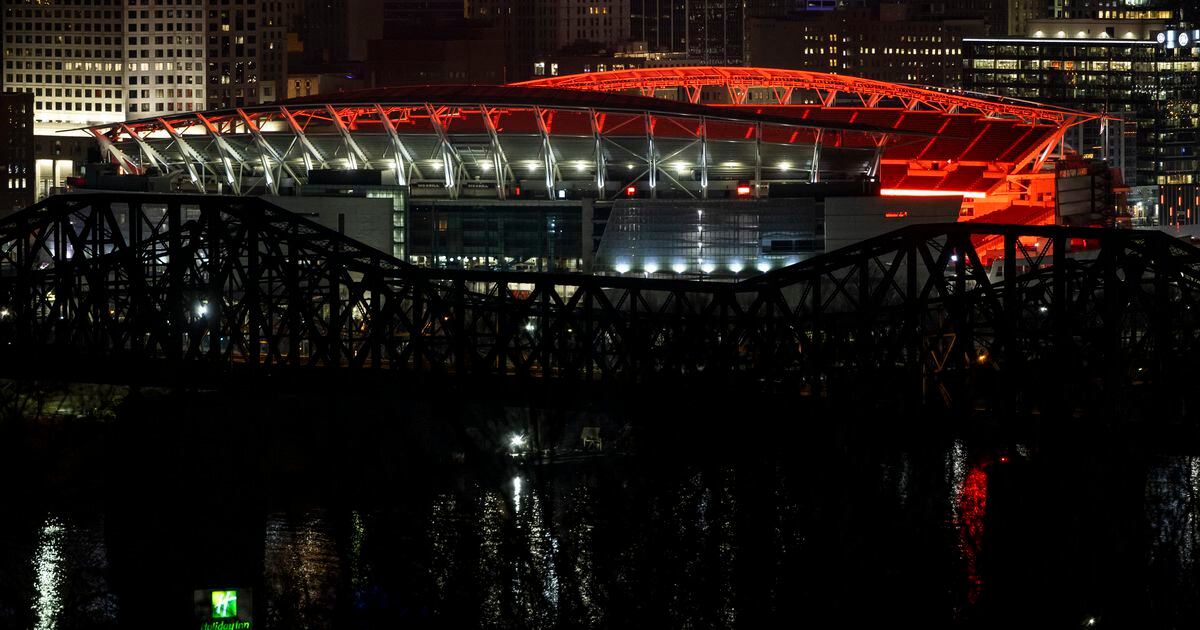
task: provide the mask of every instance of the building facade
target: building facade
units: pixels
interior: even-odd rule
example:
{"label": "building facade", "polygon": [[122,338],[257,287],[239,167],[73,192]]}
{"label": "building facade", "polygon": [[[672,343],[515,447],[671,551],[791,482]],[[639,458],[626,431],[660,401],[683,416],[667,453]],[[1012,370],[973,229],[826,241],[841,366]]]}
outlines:
{"label": "building facade", "polygon": [[1197,104],[1200,97],[1200,50],[1194,45],[1200,31],[1173,27],[1161,22],[1108,20],[1102,21],[1048,20],[1030,22],[1028,37],[968,39],[964,41],[964,86],[969,89],[1106,114],[1112,119],[1082,126],[1064,137],[1064,143],[1084,158],[1106,159],[1121,168],[1126,183],[1135,187],[1131,202],[1146,221],[1164,224],[1193,224],[1200,220],[1200,198],[1197,194],[1200,168],[1196,155],[1200,148],[1200,112]]}
{"label": "building facade", "polygon": [[84,4],[62,0],[31,3],[8,0],[4,6],[4,90],[33,93],[35,120],[40,133],[147,116],[210,108],[272,102],[281,95],[286,76],[285,29],[287,4],[279,1],[219,2],[212,0],[184,0],[126,3],[116,0],[95,0]]}
{"label": "building facade", "polygon": [[286,60],[286,4],[277,0],[223,1],[207,0],[207,102],[209,108],[237,107],[273,102],[283,97],[287,75]]}
{"label": "building facade", "polygon": [[[98,0],[85,6],[64,1],[31,3],[8,1],[4,3],[3,91],[33,94],[35,123],[40,127],[69,128],[100,122],[124,121],[130,105],[136,101],[140,105],[140,79],[136,98],[130,99],[127,90],[128,64],[141,64],[141,40],[140,9],[127,9],[120,0]],[[129,47],[127,37],[138,43]],[[150,64],[155,58],[147,56],[146,63]]]}
{"label": "building facade", "polygon": [[171,5],[131,6],[126,10],[124,55],[127,61],[124,72],[127,87],[125,112],[132,118],[158,114],[192,110],[205,105],[205,2],[201,0],[182,0]]}
{"label": "building facade", "polygon": [[747,2],[739,0],[632,0],[630,5],[631,35],[633,39],[646,42],[652,52],[681,54],[697,65],[743,65],[745,61],[745,22],[748,12]]}
{"label": "building facade", "polygon": [[961,42],[964,37],[978,37],[987,34],[987,27],[983,20],[912,20],[903,6],[895,5],[884,9],[850,9],[812,13],[806,19],[782,19],[758,18],[749,20],[748,37],[748,63],[760,67],[771,67],[841,73],[884,81],[955,88],[961,85]]}
{"label": "building facade", "polygon": [[1130,20],[1170,20],[1191,19],[1195,17],[1182,15],[1187,0],[1047,0],[1047,17],[1063,19],[1107,19]]}
{"label": "building facade", "polygon": [[0,218],[16,210],[34,204],[36,182],[35,177],[33,135],[33,95],[26,93],[0,93],[0,121],[5,131],[0,148]]}

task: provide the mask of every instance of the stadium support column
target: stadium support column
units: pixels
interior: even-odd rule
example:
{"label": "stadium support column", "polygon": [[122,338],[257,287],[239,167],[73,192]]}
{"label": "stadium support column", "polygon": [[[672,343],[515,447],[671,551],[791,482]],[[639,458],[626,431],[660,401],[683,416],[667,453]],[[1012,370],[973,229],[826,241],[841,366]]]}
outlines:
{"label": "stadium support column", "polygon": [[535,114],[542,143],[542,152],[545,184],[549,199],[556,198],[557,165],[550,137],[550,132],[545,121],[544,111],[539,107],[534,107]]}
{"label": "stadium support column", "polygon": [[810,172],[810,183],[816,183],[820,181],[820,151],[823,138],[824,129],[818,129],[814,140]]}
{"label": "stadium support column", "polygon": [[489,135],[491,146],[491,156],[497,190],[498,199],[503,200],[507,197],[507,183],[510,179],[514,179],[507,157],[499,138],[498,132],[491,117],[491,112],[486,105],[480,105],[480,114]]}
{"label": "stadium support column", "polygon": [[308,138],[290,111],[285,107],[280,107],[280,111],[298,141],[304,149],[304,158],[306,171],[313,171],[313,159],[315,158],[322,168],[328,168],[327,164],[324,158]]}
{"label": "stadium support column", "polygon": [[703,199],[708,199],[708,174],[708,152],[707,129],[707,119],[701,116],[699,133],[700,146],[700,153],[701,195]]}
{"label": "stadium support column", "polygon": [[651,198],[657,198],[657,193],[656,189],[658,168],[657,159],[654,143],[653,126],[653,120],[650,114],[646,112],[645,117],[645,130],[647,146],[646,162],[648,174],[648,182],[651,192]]}
{"label": "stadium support column", "polygon": [[268,178],[268,185],[272,187],[272,192],[278,196],[283,172],[286,171],[296,186],[300,185],[301,180],[274,147],[264,138],[258,125],[244,110],[238,109],[238,114],[252,134],[260,155],[261,160],[265,171],[269,171],[268,155],[279,165],[279,170],[274,178]]}
{"label": "stadium support column", "polygon": [[201,176],[205,169],[205,159],[187,143],[180,132],[163,118],[159,118],[158,122],[171,135],[188,170],[192,182],[202,193],[207,191]]}
{"label": "stadium support column", "polygon": [[171,170],[169,162],[156,150],[125,123],[120,123],[120,128],[124,131],[135,141],[142,153],[149,159],[152,164],[156,163],[161,166],[165,174]]}
{"label": "stadium support column", "polygon": [[398,186],[408,186],[411,179],[409,169],[416,173],[418,179],[424,178],[407,148],[403,143],[394,124],[387,113],[379,103],[374,105],[391,140],[393,148],[397,181]]}
{"label": "stadium support column", "polygon": [[595,180],[597,192],[597,199],[603,200],[605,197],[605,191],[606,183],[605,179],[606,171],[606,164],[604,156],[602,132],[596,111],[592,108],[589,112],[589,118],[594,141]]}
{"label": "stadium support column", "polygon": [[119,162],[121,167],[133,174],[141,174],[142,169],[135,163],[122,151],[103,133],[96,129],[91,129],[90,132],[96,139],[100,145],[103,151],[108,153]]}
{"label": "stadium support column", "polygon": [[440,140],[440,151],[442,160],[444,177],[444,186],[450,193],[452,199],[458,199],[458,180],[457,176],[458,164],[457,156],[451,143],[447,132],[440,118],[439,114],[432,104],[426,103],[425,108],[434,129]]}
{"label": "stadium support column", "polygon": [[340,114],[330,105],[326,105],[326,110],[343,139],[346,146],[349,150],[347,154],[349,158],[351,168],[355,169],[359,168],[356,160],[361,160],[364,168],[370,168],[370,161],[367,155],[361,148],[346,125]]}
{"label": "stadium support column", "polygon": [[243,160],[222,136],[218,127],[198,112],[195,116],[207,130],[217,145],[221,155],[221,159],[226,175],[226,179],[236,195],[240,196],[242,192],[240,170],[235,174],[234,164],[243,165]]}
{"label": "stadium support column", "polygon": [[889,134],[884,133],[876,139],[877,145],[868,172],[868,177],[872,180],[876,180],[880,175],[882,157],[884,148],[889,140]]}

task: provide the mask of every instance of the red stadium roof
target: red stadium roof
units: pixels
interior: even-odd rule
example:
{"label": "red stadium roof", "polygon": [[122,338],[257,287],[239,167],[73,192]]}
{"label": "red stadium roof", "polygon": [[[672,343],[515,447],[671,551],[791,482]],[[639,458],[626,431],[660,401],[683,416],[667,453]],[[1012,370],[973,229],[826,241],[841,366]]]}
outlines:
{"label": "red stadium roof", "polygon": [[[437,85],[389,87],[313,96],[241,108],[176,114],[94,127],[88,130],[132,173],[156,163],[164,170],[189,169],[194,181],[206,171],[221,171],[231,183],[239,177],[232,165],[253,154],[275,171],[272,186],[285,176],[304,178],[296,168],[345,160],[350,164],[404,164],[421,183],[440,179],[417,168],[417,162],[445,162],[447,188],[461,179],[448,174],[490,162],[482,153],[497,153],[506,163],[495,168],[498,192],[519,179],[510,173],[512,159],[542,164],[548,190],[554,187],[560,160],[572,160],[578,172],[594,172],[602,193],[609,161],[621,159],[633,180],[646,175],[653,189],[656,173],[684,188],[662,165],[669,160],[688,177],[697,169],[705,188],[711,171],[726,179],[768,181],[795,180],[796,166],[811,165],[809,181],[817,181],[820,163],[838,172],[866,154],[865,176],[878,178],[883,196],[962,196],[964,219],[1006,218],[1041,224],[1053,219],[1055,174],[1046,165],[1061,149],[1067,128],[1102,116],[1015,100],[805,71],[731,67],[679,67],[614,71],[555,77],[505,86]],[[521,135],[543,138],[540,144],[521,145]],[[511,142],[521,157],[504,156],[504,144]],[[143,153],[136,164],[120,146]],[[764,162],[779,171],[764,177]],[[811,156],[796,153],[802,146],[812,146]],[[464,161],[455,142],[473,157]],[[590,140],[596,147],[586,150],[580,139]],[[488,171],[463,173],[479,179]],[[409,181],[396,166],[397,180]],[[849,162],[837,162],[838,150]],[[677,144],[668,152],[662,142]]]}
{"label": "red stadium roof", "polygon": [[[753,110],[696,104],[627,94],[582,92],[577,90],[515,85],[482,86],[478,85],[418,85],[366,89],[301,97],[275,103],[242,107],[241,112],[278,111],[280,106],[299,109],[328,105],[349,112],[357,106],[366,106],[369,110],[376,104],[398,104],[475,105],[554,108],[613,111],[652,112],[656,114],[716,117],[729,120],[785,124],[791,126],[873,133],[899,133],[912,136],[932,136],[932,131],[919,129],[897,130],[873,126],[866,122],[855,123],[835,119],[823,120],[815,117],[810,120],[799,119],[785,111]],[[162,120],[192,120],[195,114],[189,112],[144,118],[126,122],[132,127],[161,125]],[[238,117],[239,107],[203,112],[207,118]]]}
{"label": "red stadium roof", "polygon": [[[636,92],[648,97],[670,90],[696,104],[715,87],[728,96],[724,108],[815,121],[889,129],[892,133],[884,139],[879,171],[881,194],[901,196],[963,196],[965,220],[1018,220],[1025,223],[1045,223],[1053,220],[1054,196],[1053,175],[1042,168],[1071,126],[1103,117],[1098,114],[987,95],[898,84],[835,74],[783,69],[705,66],[621,70],[538,79],[517,85],[564,88],[596,92]],[[933,134],[927,139],[895,138],[915,132]]]}
{"label": "red stadium roof", "polygon": [[880,100],[893,99],[901,102],[909,109],[925,108],[953,114],[964,108],[986,114],[1011,116],[1019,118],[1069,124],[1101,117],[1096,114],[1000,97],[956,91],[946,91],[835,74],[806,71],[747,67],[695,66],[683,67],[635,69],[570,75],[541,79],[514,84],[520,86],[561,88],[605,92],[636,90],[649,97],[658,89],[685,89],[691,102],[698,103],[703,87],[721,87],[729,91],[731,104],[744,105],[749,91],[756,88],[772,89],[778,104],[789,104],[794,90],[810,90],[820,95],[822,105],[831,106],[838,94],[851,94],[860,98],[864,107],[875,107]]}

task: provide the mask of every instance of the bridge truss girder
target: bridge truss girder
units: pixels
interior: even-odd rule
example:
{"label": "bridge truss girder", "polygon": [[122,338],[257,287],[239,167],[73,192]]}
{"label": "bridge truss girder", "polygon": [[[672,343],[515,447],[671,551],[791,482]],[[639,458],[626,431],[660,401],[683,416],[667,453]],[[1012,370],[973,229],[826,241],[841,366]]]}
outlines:
{"label": "bridge truss girder", "polygon": [[[79,364],[168,365],[265,374],[305,368],[384,371],[429,376],[647,385],[680,381],[717,382],[815,395],[846,387],[895,389],[937,405],[963,406],[981,395],[999,406],[1035,406],[1068,390],[1083,400],[1109,400],[1132,383],[1174,384],[1187,370],[1197,345],[1200,286],[1200,252],[1161,233],[1027,226],[964,224],[914,226],[742,282],[719,283],[576,275],[418,269],[253,197],[94,194],[53,197],[0,223],[0,353],[11,370],[50,357]],[[1090,259],[1072,255],[1084,239],[1097,245]]]}

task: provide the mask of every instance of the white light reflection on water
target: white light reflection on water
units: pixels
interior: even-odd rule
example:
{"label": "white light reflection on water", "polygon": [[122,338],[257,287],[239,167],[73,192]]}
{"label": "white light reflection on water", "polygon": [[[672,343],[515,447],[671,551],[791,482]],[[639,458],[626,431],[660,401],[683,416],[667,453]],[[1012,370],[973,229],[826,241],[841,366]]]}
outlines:
{"label": "white light reflection on water", "polygon": [[76,627],[103,627],[114,623],[117,615],[117,598],[107,583],[108,567],[107,550],[104,540],[103,520],[71,518],[52,514],[46,517],[38,533],[37,544],[31,560],[33,571],[35,597],[31,607],[34,614],[34,630],[43,630]]}
{"label": "white light reflection on water", "polygon": [[960,502],[968,471],[967,452],[965,445],[961,439],[956,439],[946,456],[947,478],[950,489],[947,499],[953,525],[957,527],[961,519]]}
{"label": "white light reflection on water", "polygon": [[721,603],[718,615],[722,627],[731,628],[735,626],[737,621],[736,596],[736,578],[735,571],[737,556],[735,516],[737,512],[737,501],[734,493],[736,481],[734,468],[727,468],[724,472],[722,483],[717,499],[718,507],[717,523],[718,547],[720,566],[721,587],[719,591],[721,596]]}
{"label": "white light reflection on water", "polygon": [[312,511],[297,519],[284,514],[273,514],[267,518],[264,551],[264,578],[267,590],[266,613],[267,626],[283,628],[332,628],[341,566],[336,543],[330,526],[322,512]]}
{"label": "white light reflection on water", "polygon": [[1172,599],[1181,597],[1191,600],[1200,588],[1195,577],[1196,565],[1196,549],[1200,541],[1200,524],[1197,520],[1197,512],[1200,508],[1200,457],[1194,456],[1166,457],[1148,469],[1146,488],[1146,515],[1152,534],[1149,547],[1149,563],[1152,573],[1164,574],[1176,593]]}
{"label": "white light reflection on water", "polygon": [[502,541],[504,534],[504,500],[498,492],[489,490],[483,493],[478,518],[478,530],[480,537],[480,548],[478,570],[481,604],[481,625],[495,626],[506,622],[503,605],[503,568]]}
{"label": "white light reflection on water", "polygon": [[[560,586],[555,564],[559,546],[545,523],[542,506],[542,500],[534,485],[526,490],[528,507],[524,513],[516,515],[515,522],[517,530],[518,540],[523,540],[525,550],[512,558],[513,584],[513,599],[517,606],[517,612],[529,628],[550,628],[556,626],[559,603]],[[523,487],[514,482],[514,488]]]}
{"label": "white light reflection on water", "polygon": [[604,608],[600,599],[602,595],[596,579],[593,552],[594,539],[593,508],[594,498],[587,485],[581,483],[574,488],[569,506],[571,525],[566,529],[567,543],[570,550],[567,557],[571,563],[571,573],[583,617],[583,626],[593,628],[602,626],[604,621]]}
{"label": "white light reflection on water", "polygon": [[35,587],[37,594],[34,610],[36,615],[35,630],[52,630],[58,627],[58,622],[63,610],[62,594],[63,576],[65,528],[60,519],[53,516],[48,516],[39,533],[37,549],[34,559]]}
{"label": "white light reflection on water", "polygon": [[459,539],[456,514],[457,502],[454,496],[448,493],[441,493],[433,501],[429,524],[429,538],[431,546],[431,571],[439,602],[443,602],[449,597],[451,580],[458,570],[456,555]]}
{"label": "white light reflection on water", "polygon": [[360,597],[366,582],[362,554],[366,531],[361,514],[357,511],[351,511],[351,537],[350,562],[350,579],[356,597]]}

